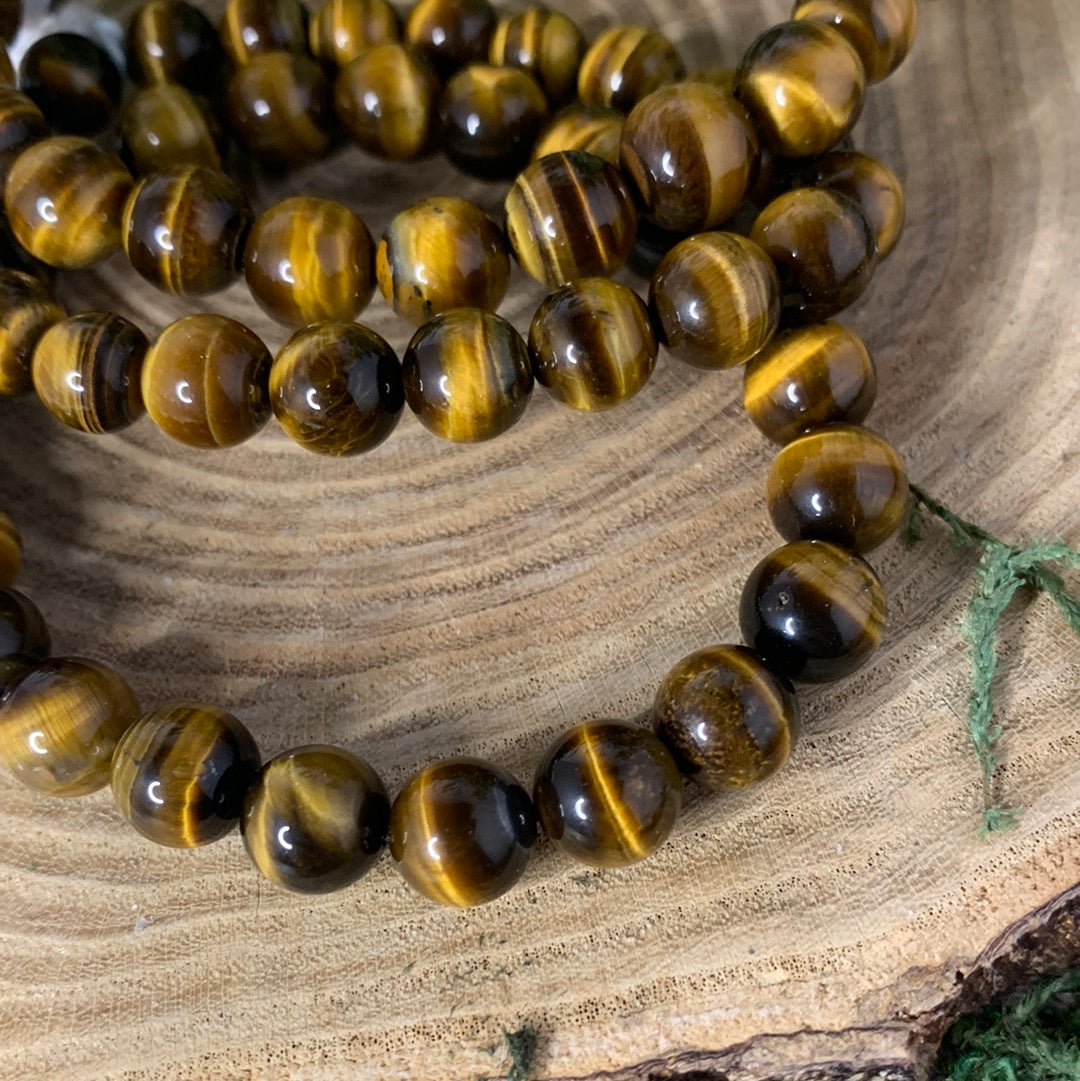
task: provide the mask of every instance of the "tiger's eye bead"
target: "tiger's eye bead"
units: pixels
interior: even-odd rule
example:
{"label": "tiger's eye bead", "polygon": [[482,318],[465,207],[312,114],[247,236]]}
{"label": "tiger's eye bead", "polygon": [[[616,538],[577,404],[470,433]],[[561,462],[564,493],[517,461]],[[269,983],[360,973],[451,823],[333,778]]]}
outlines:
{"label": "tiger's eye bead", "polygon": [[21,566],[22,558],[22,549],[21,536],[17,527],[8,515],[0,510],[0,588],[5,589],[11,586],[15,581]]}
{"label": "tiger's eye bead", "polygon": [[653,704],[658,735],[673,754],[683,773],[711,789],[745,787],[767,778],[787,761],[798,735],[799,714],[797,701],[789,682],[772,671],[752,650],[736,645],[717,645],[693,652],[678,662],[662,681]]}
{"label": "tiger's eye bead", "polygon": [[0,87],[0,185],[4,182],[12,164],[21,152],[34,143],[49,136],[49,127],[41,111],[30,98],[16,90]]}
{"label": "tiger's eye bead", "polygon": [[41,613],[31,600],[19,591],[10,588],[0,590],[0,657],[18,655],[36,661],[44,659],[50,652],[51,640],[47,625]]}
{"label": "tiger's eye bead", "polygon": [[886,616],[885,594],[874,570],[857,555],[834,544],[816,540],[790,543],[769,554],[752,570],[741,595],[739,617],[744,640],[776,672],[789,679],[811,682],[827,682],[844,677],[862,666],[881,640]]}
{"label": "tiger's eye bead", "polygon": [[17,83],[16,76],[11,58],[4,44],[4,39],[0,38],[0,88],[14,88]]}
{"label": "tiger's eye bead", "polygon": [[537,135],[547,115],[547,104],[541,89],[530,75],[520,69],[473,64],[456,73],[449,81],[440,100],[439,111],[446,156],[462,171],[483,178],[511,178],[528,160]]}
{"label": "tiger's eye bead", "polygon": [[682,781],[676,764],[667,748],[650,731],[623,722],[591,722],[577,726],[559,738],[547,752],[536,772],[534,800],[541,824],[555,845],[575,859],[596,866],[625,866],[651,855],[668,836],[680,809]]}
{"label": "tiger's eye bead", "polygon": [[284,51],[261,53],[235,72],[227,87],[226,100],[231,130],[250,155],[262,164],[274,168],[300,165],[320,157],[329,146],[331,134],[330,88],[321,66],[311,58]]}
{"label": "tiger's eye bead", "polygon": [[327,893],[347,886],[362,876],[374,862],[386,841],[390,807],[385,786],[369,764],[356,756],[339,748],[315,745],[298,748],[275,756],[261,768],[245,799],[240,823],[245,847],[257,869],[273,884],[301,893]]}
{"label": "tiger's eye bead", "polygon": [[245,326],[224,316],[202,313],[184,317],[167,326],[147,352],[142,371],[142,395],[152,421],[169,436],[187,445],[208,448],[233,446],[252,436],[264,426],[270,415],[268,376],[272,358],[262,341]]}
{"label": "tiger's eye bead", "polygon": [[853,151],[836,151],[825,156],[815,163],[811,176],[813,183],[841,193],[856,202],[866,217],[875,235],[878,258],[883,259],[895,248],[903,228],[905,216],[905,203],[903,190],[897,177],[885,164],[869,156]]}
{"label": "tiger's eye bead", "polygon": [[771,339],[779,322],[781,293],[774,265],[756,244],[733,233],[711,232],[695,235],[676,244],[661,261],[650,283],[649,303],[661,342],[680,360],[699,368],[718,369],[741,365],[756,355]]}
{"label": "tiger's eye bead", "polygon": [[34,257],[59,269],[82,269],[105,259],[119,249],[121,215],[133,181],[128,171],[118,159],[85,138],[58,135],[29,146],[12,164],[5,184],[4,199],[8,217],[17,241]]}
{"label": "tiger's eye bead", "polygon": [[551,155],[529,164],[517,177],[505,199],[506,226],[510,244],[524,270],[551,289],[581,277],[610,275],[624,265],[632,251],[637,224],[637,215],[632,198],[617,168],[593,155],[575,150]]}
{"label": "tiger's eye bead", "polygon": [[444,81],[458,68],[487,59],[490,39],[497,22],[495,10],[487,0],[418,0],[408,16],[405,27],[405,41],[424,56]]}
{"label": "tiger's eye bead", "polygon": [[620,160],[620,144],[626,116],[616,110],[603,106],[572,104],[560,111],[541,132],[534,146],[532,156],[534,160],[562,151],[576,150],[593,154],[618,167]]}
{"label": "tiger's eye bead", "polygon": [[157,84],[177,84],[191,92],[216,101],[221,89],[225,58],[218,34],[208,18],[194,5],[183,0],[150,0],[138,8],[128,27],[126,53],[128,71],[136,82],[145,86]]}
{"label": "tiger's eye bead", "polygon": [[368,51],[341,68],[334,87],[334,106],[338,120],[362,149],[378,157],[395,161],[412,160],[433,152],[439,137],[436,109],[440,86],[433,70],[419,54],[399,44],[384,44]]}
{"label": "tiger's eye bead", "polygon": [[742,59],[736,73],[736,93],[752,117],[765,144],[776,154],[786,157],[807,157],[825,153],[851,131],[861,112],[866,77],[858,54],[838,30],[811,21],[785,22],[766,31],[756,39]]}
{"label": "tiger's eye bead", "polygon": [[298,196],[274,204],[258,218],[247,241],[244,258],[244,272],[253,297],[270,316],[287,325],[300,326],[330,320],[351,320],[368,305],[374,291],[374,243],[362,219],[342,204],[316,197]]}
{"label": "tiger's eye bead", "polygon": [[156,843],[172,847],[195,847],[218,840],[232,830],[240,818],[244,798],[259,768],[259,754],[251,734],[236,717],[214,706],[177,704],[165,707],[140,718],[127,732],[116,749],[111,768],[111,786],[117,810],[139,833]]}
{"label": "tiger's eye bead", "polygon": [[600,410],[613,407],[633,397],[648,380],[654,368],[658,347],[645,306],[632,289],[606,278],[584,278],[559,288],[542,302],[532,321],[528,341],[535,377],[558,400],[578,410]]}
{"label": "tiger's eye bead", "polygon": [[535,78],[549,102],[555,105],[571,96],[576,88],[577,76],[586,43],[581,30],[567,15],[540,7],[533,7],[500,19],[491,37],[488,59],[492,65],[521,68]]}
{"label": "tiger's eye bead", "polygon": [[3,703],[20,681],[37,667],[37,662],[18,655],[6,657],[0,657],[0,710],[2,710]]}
{"label": "tiger's eye bead", "polygon": [[112,755],[127,730],[139,718],[139,708],[132,690],[119,674],[100,663],[79,658],[56,658],[45,661],[20,679],[0,705],[0,758],[22,784],[51,796],[79,796],[98,790],[109,782]]}
{"label": "tiger's eye bead", "polygon": [[799,188],[777,197],[759,214],[749,235],[770,257],[777,267],[783,293],[783,316],[791,322],[821,322],[854,303],[870,284],[877,262],[874,232],[858,205],[846,196],[824,188]]}
{"label": "tiger's eye bead", "polygon": [[31,366],[34,349],[42,334],[53,324],[64,318],[63,311],[40,281],[18,270],[0,270],[0,398],[17,396],[29,392],[32,388]]}
{"label": "tiger's eye bead", "polygon": [[915,0],[796,0],[792,18],[816,22],[833,27],[841,33],[855,49],[863,63],[868,81],[874,83],[881,81],[895,70],[907,55],[914,41],[917,20]]}
{"label": "tiger's eye bead", "polygon": [[403,360],[405,398],[424,426],[441,437],[456,442],[474,443],[493,438],[513,426],[524,412],[533,383],[527,347],[511,324],[493,313],[460,307],[438,315],[418,330],[410,342]]}
{"label": "tiger's eye bead", "polygon": [[390,853],[407,883],[430,900],[449,906],[467,907],[491,901],[510,889],[525,871],[536,837],[536,814],[527,793],[507,771],[478,759],[448,759],[423,768],[409,780],[392,804],[389,832]]}
{"label": "tiger's eye bead", "polygon": [[56,270],[32,256],[15,238],[7,214],[2,212],[2,188],[0,188],[0,273],[9,270],[21,271],[43,285],[51,291],[55,288],[56,278]]}
{"label": "tiger's eye bead", "polygon": [[243,66],[251,62],[256,56],[275,51],[286,51],[298,54],[306,53],[308,46],[308,19],[306,7],[298,0],[227,0],[219,29],[221,43],[228,57],[236,66]]}
{"label": "tiger's eye bead", "polygon": [[122,232],[124,247],[132,266],[141,276],[161,290],[181,296],[208,294],[225,288],[240,275],[243,246],[252,219],[247,200],[240,188],[225,174],[202,166],[189,166],[154,174],[139,181],[127,202],[123,213]]}
{"label": "tiger's eye bead", "polygon": [[397,424],[404,407],[402,368],[391,346],[375,332],[357,324],[337,322],[314,325],[297,332],[278,353],[270,372],[270,399],[275,415],[288,435],[308,450],[334,456],[353,455],[370,450],[382,443]]}
{"label": "tiger's eye bead", "polygon": [[309,30],[310,49],[315,58],[338,67],[343,66],[368,49],[385,43],[398,41],[400,33],[397,15],[386,0],[326,0],[311,19]]}
{"label": "tiger's eye bead", "polygon": [[768,473],[767,498],[770,516],[777,531],[787,540],[810,539],[827,540],[865,554],[888,539],[903,522],[909,494],[908,483],[902,460],[892,445],[872,431],[857,426],[836,424],[817,429],[788,443],[777,454]]}
{"label": "tiger's eye bead", "polygon": [[201,165],[216,170],[222,169],[217,140],[219,130],[203,107],[182,87],[176,84],[160,83],[142,90],[128,103],[121,120],[120,128],[127,157],[137,174],[148,174],[185,166]]}
{"label": "tiger's eye bead", "polygon": [[627,113],[642,99],[663,85],[679,81],[685,76],[686,69],[674,45],[660,33],[637,26],[612,27],[600,35],[588,49],[581,63],[578,78],[578,93],[582,103],[608,105]]}
{"label": "tiger's eye bead", "polygon": [[744,108],[729,93],[703,83],[683,82],[660,88],[640,101],[628,115],[621,142],[621,166],[636,188],[646,216],[661,228],[686,234],[712,228],[729,218],[741,203],[757,170],[758,142]]}
{"label": "tiger's eye bead", "polygon": [[778,336],[746,367],[744,379],[744,406],[750,418],[762,433],[775,442],[785,444],[806,430],[836,421],[858,424],[868,415],[876,395],[876,370],[865,345],[855,332],[838,324],[829,323],[801,327]]}
{"label": "tiger's eye bead", "polygon": [[418,326],[434,315],[458,306],[495,310],[506,294],[510,276],[509,252],[503,233],[477,205],[453,196],[437,196],[424,200],[398,213],[389,224],[376,252],[376,273],[382,294],[398,315]]}

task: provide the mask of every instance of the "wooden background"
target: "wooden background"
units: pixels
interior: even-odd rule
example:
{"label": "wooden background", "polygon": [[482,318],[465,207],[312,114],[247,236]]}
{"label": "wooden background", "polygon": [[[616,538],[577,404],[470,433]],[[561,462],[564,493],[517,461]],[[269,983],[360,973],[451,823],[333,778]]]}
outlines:
{"label": "wooden background", "polygon": [[[543,846],[515,892],[477,911],[443,911],[409,892],[386,858],[353,889],[311,901],[269,887],[247,863],[238,835],[194,853],[156,849],[119,821],[106,792],[78,801],[46,801],[0,776],[0,1079],[132,1078],[468,1079],[506,1075],[500,1035],[529,1021],[541,1031],[537,1077],[798,1076],[842,1076],[845,1063],[877,1064],[881,1077],[908,1077],[960,1001],[984,996],[1001,974],[1077,958],[1080,800],[1077,644],[1046,600],[1020,601],[1004,623],[1002,795],[1027,807],[1016,832],[979,840],[980,781],[966,734],[967,653],[957,627],[972,588],[971,561],[938,532],[914,552],[893,541],[874,555],[892,609],[885,647],[851,680],[805,692],[805,736],[788,768],[756,792],[710,799],[693,794],[669,844],[639,868],[592,873]],[[57,650],[116,662],[147,707],[176,698],[224,703],[249,724],[266,756],[301,742],[341,743],[369,759],[393,788],[434,756],[468,753],[490,757],[525,778],[558,731],[584,718],[641,715],[668,666],[694,647],[737,639],[736,602],[745,574],[774,543],[762,490],[771,450],[741,413],[738,375],[694,372],[665,357],[647,390],[619,413],[580,417],[537,392],[521,425],[489,446],[443,445],[408,415],[390,441],[368,457],[339,463],[304,453],[273,427],[240,449],[212,453],[181,449],[144,422],[120,437],[94,439],[63,430],[32,401],[0,404],[0,500],[23,528],[29,554],[23,583],[52,623]],[[908,232],[851,318],[879,361],[881,394],[870,423],[898,445],[914,480],[1003,538],[1060,537],[1080,545],[1080,267],[1080,31],[1073,0],[923,0],[917,52],[891,81],[871,91],[856,143],[889,160],[908,184]],[[589,31],[615,20],[659,23],[694,64],[733,63],[755,34],[787,13],[780,0],[588,0]],[[317,190],[357,205],[377,235],[394,209],[421,192],[463,190],[495,209],[500,188],[463,182],[443,161],[392,170],[347,153],[258,195]],[[136,281],[121,260],[63,282],[68,306],[121,309],[152,333],[187,308]],[[238,287],[203,306],[244,315],[275,349],[283,338]],[[503,311],[524,331],[540,290],[520,279]],[[376,302],[364,318],[402,348],[409,331]]]}

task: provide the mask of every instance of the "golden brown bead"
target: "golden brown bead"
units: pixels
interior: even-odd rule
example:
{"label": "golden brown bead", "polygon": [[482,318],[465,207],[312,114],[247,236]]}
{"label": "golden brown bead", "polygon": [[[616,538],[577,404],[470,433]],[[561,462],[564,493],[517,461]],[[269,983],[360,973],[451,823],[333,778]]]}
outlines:
{"label": "golden brown bead", "polygon": [[0,758],[22,784],[49,795],[71,797],[93,792],[109,783],[112,755],[123,736],[140,715],[136,698],[128,685],[116,671],[94,661],[77,658],[55,658],[43,662],[17,682],[0,705]]}
{"label": "golden brown bead", "polygon": [[584,278],[561,287],[543,301],[532,320],[528,341],[535,378],[558,400],[574,408],[591,411],[611,408],[633,397],[648,380],[654,368],[658,347],[645,306],[634,291],[607,278]]}
{"label": "golden brown bead", "polygon": [[202,313],[184,317],[166,327],[149,349],[142,370],[142,394],[149,416],[166,434],[187,445],[210,448],[231,446],[246,440],[262,428],[271,415],[267,383],[272,357],[260,339],[243,325],[224,316]]}
{"label": "golden brown bead", "polygon": [[675,245],[659,263],[650,285],[649,302],[660,340],[677,358],[696,367],[714,369],[736,366],[750,360],[770,341],[779,323],[781,298],[779,281],[772,263],[756,244],[733,233],[710,232],[687,238]]}
{"label": "golden brown bead", "polygon": [[398,358],[389,344],[371,329],[351,323],[333,322],[314,325],[297,332],[279,351],[270,371],[270,401],[275,414],[286,433],[306,449],[331,456],[353,455],[373,449],[385,440],[400,419],[404,404],[403,376]]}
{"label": "golden brown bead", "polygon": [[797,328],[779,335],[746,367],[744,379],[744,406],[753,423],[772,441],[783,444],[810,429],[835,421],[857,424],[868,415],[876,395],[876,370],[865,345],[855,332],[839,324],[827,323]]}
{"label": "golden brown bead", "polygon": [[578,151],[556,153],[531,163],[518,175],[505,199],[506,225],[509,241],[523,269],[550,289],[581,277],[610,275],[626,263],[632,249],[637,225],[637,215],[632,198],[618,170],[601,158]]}
{"label": "golden brown bead", "polygon": [[[23,272],[43,284],[50,290],[54,289],[56,281],[56,270],[35,258],[15,239],[6,213],[0,212],[0,270],[15,270]],[[2,201],[2,191],[0,191],[0,201]]]}
{"label": "golden brown bead", "polygon": [[787,157],[806,157],[825,153],[851,131],[861,112],[866,78],[856,51],[837,30],[811,21],[781,23],[760,35],[745,54],[736,73],[736,94],[752,116],[764,143],[776,154]]}
{"label": "golden brown bead", "polygon": [[397,15],[386,0],[326,0],[311,19],[309,30],[309,41],[312,54],[319,60],[341,67],[368,49],[385,43],[398,41],[400,33]]}
{"label": "golden brown bead", "polygon": [[35,661],[41,661],[49,654],[51,642],[47,625],[41,613],[31,600],[19,591],[9,588],[0,590],[0,657],[20,656]]}
{"label": "golden brown bead", "polygon": [[239,67],[250,63],[256,56],[275,51],[286,51],[298,54],[306,53],[308,46],[307,10],[299,0],[227,0],[220,26],[221,43],[228,57]]}
{"label": "golden brown bead", "polygon": [[616,26],[602,33],[589,48],[582,60],[578,77],[578,93],[582,103],[607,105],[628,113],[637,102],[665,84],[678,81],[685,76],[685,67],[674,45],[658,32],[637,26]]}
{"label": "golden brown bead", "polygon": [[111,772],[111,787],[118,812],[142,835],[159,844],[174,847],[194,847],[215,841],[232,830],[240,818],[243,800],[259,767],[259,754],[251,734],[236,717],[216,707],[207,705],[171,705],[140,718],[127,732],[114,754]]}
{"label": "golden brown bead", "polygon": [[142,85],[175,84],[215,101],[222,89],[225,59],[218,34],[209,20],[196,6],[183,0],[149,0],[137,9],[128,27],[126,47],[127,67],[133,79]]}
{"label": "golden brown bead", "polygon": [[913,44],[917,21],[915,0],[796,0],[792,18],[817,22],[834,27],[848,40],[860,56],[870,83],[879,82],[893,72],[907,55]]}
{"label": "golden brown bead", "polygon": [[11,586],[15,581],[22,564],[22,549],[21,536],[17,527],[10,517],[0,510],[0,588],[5,589]]}
{"label": "golden brown bead", "polygon": [[573,94],[576,88],[577,75],[585,48],[585,39],[577,25],[565,14],[540,7],[533,7],[518,13],[504,16],[499,21],[491,37],[488,60],[494,65],[521,68],[534,77],[550,103],[558,104]]}
{"label": "golden brown bead", "polygon": [[330,320],[351,320],[368,305],[374,291],[374,243],[362,219],[342,204],[316,197],[298,196],[274,204],[258,218],[247,241],[244,258],[244,273],[253,297],[270,316],[292,327]]}
{"label": "golden brown bead", "polygon": [[21,152],[29,146],[48,136],[49,127],[39,108],[25,95],[13,89],[0,87],[0,185],[5,181],[12,164]]}
{"label": "golden brown bead", "polygon": [[495,310],[505,295],[510,277],[509,251],[503,233],[477,205],[453,196],[437,196],[424,200],[398,213],[391,221],[376,251],[376,273],[382,294],[398,315],[417,326],[447,309],[462,307]]}
{"label": "golden brown bead", "polygon": [[182,87],[176,84],[161,83],[145,88],[129,101],[121,120],[121,132],[127,156],[137,174],[147,174],[185,166],[201,165],[216,170],[221,170],[221,162],[215,134],[218,130],[207,110]]}
{"label": "golden brown bead", "polygon": [[533,383],[527,347],[511,324],[493,313],[472,309],[457,308],[437,316],[415,332],[403,359],[406,401],[426,428],[451,441],[471,443],[490,439],[509,429],[523,415]]}
{"label": "golden brown bead", "polygon": [[532,156],[534,160],[562,151],[577,150],[592,154],[605,160],[617,167],[620,161],[620,143],[625,120],[624,114],[605,106],[573,104],[560,111],[541,132],[534,146]]}
{"label": "golden brown bead", "polygon": [[34,278],[17,270],[0,270],[0,398],[18,396],[32,390],[31,364],[34,348],[43,333],[53,324],[64,318],[64,312],[43,284]]}
{"label": "golden brown bead", "polygon": [[874,231],[878,258],[883,259],[895,248],[903,228],[905,217],[905,202],[902,188],[896,175],[883,163],[869,156],[853,151],[837,151],[827,155],[815,163],[810,175],[813,183],[844,194],[857,203]]}
{"label": "golden brown bead", "polygon": [[424,56],[444,81],[459,67],[487,60],[490,39],[497,22],[497,15],[488,0],[418,0],[407,17],[404,36],[406,42]]}
{"label": "golden brown bead", "polygon": [[378,157],[396,161],[411,160],[433,152],[438,140],[436,106],[441,87],[434,72],[421,55],[399,44],[387,44],[371,49],[341,68],[334,87],[334,108],[339,121],[361,148]]}
{"label": "golden brown bead", "polygon": [[894,447],[877,434],[860,426],[836,424],[814,430],[790,442],[778,452],[768,473],[767,494],[769,513],[776,530],[787,540],[817,539],[830,541],[864,554],[886,541],[903,522],[908,500],[908,483],[902,460]]}
{"label": "golden brown bead", "polygon": [[133,267],[141,276],[160,289],[178,295],[202,295],[221,290],[233,282],[241,272],[244,241],[251,222],[251,212],[242,190],[223,173],[201,166],[189,166],[147,176],[137,183],[124,209],[122,227],[123,246]]}
{"label": "golden brown bead", "polygon": [[523,874],[536,840],[536,815],[527,793],[508,772],[478,759],[461,758],[441,761],[419,771],[406,784],[392,804],[389,832],[390,853],[405,880],[416,890],[433,901],[449,906],[466,907],[491,901],[511,888]]}
{"label": "golden brown bead", "polygon": [[131,176],[120,160],[86,139],[72,136],[58,136],[38,142],[22,152],[10,168],[4,189],[5,208],[16,239],[32,256],[60,269],[81,269],[102,261],[119,248],[121,214],[132,184]]}
{"label": "golden brown bead", "polygon": [[672,752],[683,774],[712,789],[749,786],[765,779],[786,762],[798,735],[799,711],[793,690],[784,678],[772,672],[754,651],[738,645],[718,645],[699,650],[681,659],[664,678],[653,703],[658,736]]}
{"label": "golden brown bead", "polygon": [[757,138],[744,108],[727,92],[703,83],[682,82],[658,89],[639,102],[628,116],[621,140],[621,166],[636,189],[646,217],[661,228],[687,234],[713,228],[731,216],[742,201],[755,174],[758,160]]}

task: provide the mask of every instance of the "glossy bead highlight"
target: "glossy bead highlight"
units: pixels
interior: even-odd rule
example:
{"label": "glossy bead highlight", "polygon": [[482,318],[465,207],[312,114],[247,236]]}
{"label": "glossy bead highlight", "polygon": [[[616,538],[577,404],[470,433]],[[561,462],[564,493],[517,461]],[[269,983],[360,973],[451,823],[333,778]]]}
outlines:
{"label": "glossy bead highlight", "polygon": [[538,136],[532,155],[534,161],[551,154],[573,150],[582,151],[599,157],[616,167],[620,165],[620,144],[626,117],[609,106],[570,104],[554,116]]}
{"label": "glossy bead highlight", "polygon": [[93,40],[74,33],[58,32],[39,38],[25,51],[19,67],[19,89],[38,105],[52,129],[58,133],[76,135],[94,135],[110,125],[121,99],[123,84],[121,74],[109,54]]}
{"label": "glossy bead highlight", "polygon": [[854,151],[836,151],[825,156],[815,163],[810,173],[813,183],[848,196],[858,204],[874,232],[878,258],[883,259],[894,249],[899,240],[905,220],[905,199],[899,180],[889,167],[876,159]]}
{"label": "glossy bead highlight", "polygon": [[548,101],[555,106],[567,98],[575,91],[578,72],[585,47],[585,39],[580,29],[567,15],[541,7],[531,7],[522,12],[504,16],[499,21],[490,40],[489,56],[490,64],[520,68],[536,79]]}
{"label": "glossy bead highlight", "polygon": [[225,58],[218,35],[210,21],[196,6],[183,0],[149,0],[137,9],[128,26],[126,53],[128,71],[136,82],[146,86],[175,84],[211,100],[217,100],[222,86]]}
{"label": "glossy bead highlight", "polygon": [[616,26],[604,31],[587,50],[582,60],[578,76],[578,93],[582,103],[604,105],[628,112],[642,99],[661,86],[681,80],[685,75],[685,67],[675,46],[660,33],[640,26]]}
{"label": "glossy bead highlight", "polygon": [[250,64],[257,56],[276,51],[285,51],[297,54],[306,53],[308,46],[308,19],[306,7],[300,0],[227,0],[219,29],[221,43],[230,60],[239,67]]}
{"label": "glossy bead highlight", "polygon": [[312,55],[317,59],[338,67],[343,66],[370,48],[399,40],[400,32],[397,14],[386,0],[325,0],[312,17],[309,28],[309,42]]}
{"label": "glossy bead highlight", "polygon": [[490,39],[497,22],[496,12],[487,0],[417,0],[405,22],[404,40],[426,58],[442,80],[446,80],[459,68],[469,64],[487,60]]}
{"label": "glossy bead highlight", "polygon": [[893,72],[909,53],[914,40],[917,20],[915,0],[796,0],[792,18],[817,22],[834,28],[846,38],[861,57],[869,83],[879,82]]}
{"label": "glossy bead highlight", "polygon": [[120,127],[126,155],[136,174],[143,175],[189,166],[203,166],[216,170],[221,170],[219,148],[220,130],[205,105],[199,102],[183,88],[174,84],[157,84],[141,91],[129,102],[123,114]]}

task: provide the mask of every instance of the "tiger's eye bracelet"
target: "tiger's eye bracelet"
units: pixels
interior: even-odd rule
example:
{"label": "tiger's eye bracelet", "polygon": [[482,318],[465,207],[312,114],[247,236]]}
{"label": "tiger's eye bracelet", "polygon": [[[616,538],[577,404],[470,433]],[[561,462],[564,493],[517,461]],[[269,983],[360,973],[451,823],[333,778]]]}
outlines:
{"label": "tiger's eye bracelet", "polygon": [[[340,65],[334,96],[339,119],[365,149],[405,158],[426,151],[440,78],[439,129],[452,162],[482,176],[516,170],[532,149],[540,121],[518,137],[487,117],[515,100],[558,101],[576,84],[582,101],[548,127],[506,198],[506,237],[522,267],[550,287],[525,342],[495,313],[510,273],[504,233],[472,203],[440,196],[397,215],[376,251],[360,218],[339,204],[305,198],[277,204],[251,225],[245,199],[216,162],[151,172],[134,186],[123,165],[82,135],[49,135],[44,108],[0,97],[0,136],[25,115],[26,141],[1,160],[10,230],[31,256],[57,268],[94,264],[122,241],[137,271],[176,294],[222,287],[244,266],[255,298],[279,320],[304,325],[273,359],[252,331],[219,315],[190,315],[166,328],[153,344],[121,316],[91,312],[66,318],[42,280],[16,270],[0,270],[0,397],[35,389],[48,410],[84,432],[117,431],[147,411],[166,433],[193,446],[231,446],[259,430],[273,408],[288,433],[311,450],[346,455],[374,447],[392,431],[406,399],[427,427],[450,440],[473,441],[501,433],[520,417],[535,378],[576,409],[603,409],[632,397],[652,373],[659,345],[700,368],[744,367],[744,404],[757,427],[781,446],[767,477],[768,512],[786,543],[759,562],[744,586],[738,614],[745,645],[709,646],[682,659],[662,681],[654,701],[655,731],[622,722],[587,722],[562,735],[539,763],[531,795],[503,768],[475,759],[442,760],[416,773],[392,801],[370,765],[341,748],[309,745],[261,762],[254,739],[238,719],[214,705],[174,704],[144,715],[122,676],[95,660],[53,656],[45,618],[13,585],[22,559],[18,529],[0,513],[0,759],[29,787],[55,796],[83,795],[110,783],[119,812],[148,839],[181,848],[209,843],[240,824],[247,853],[267,879],[298,892],[327,892],[357,880],[386,845],[407,882],[434,901],[464,907],[497,898],[521,877],[541,826],[554,845],[587,864],[618,867],[647,857],[669,835],[687,776],[712,789],[756,784],[787,761],[799,729],[793,681],[828,682],[856,670],[879,643],[886,615],[883,588],[864,556],[897,530],[909,495],[900,455],[863,426],[877,390],[873,362],[855,332],[824,320],[857,298],[898,238],[904,209],[898,181],[884,165],[851,151],[833,151],[857,120],[865,81],[886,76],[909,51],[916,17],[911,0],[812,0],[753,42],[734,77],[735,95],[713,74],[689,81],[673,46],[655,32],[615,27],[588,47],[569,19],[536,9],[499,21],[485,0],[420,0],[407,19],[402,47],[395,14],[383,2],[332,0],[309,21],[294,0],[229,0],[219,33],[183,0],[150,0],[130,25],[128,67],[154,94],[224,93],[270,124],[230,120],[245,148],[278,165],[295,160],[267,141],[287,137],[316,155],[318,108],[294,87],[326,77],[319,62]],[[373,292],[371,261],[383,291],[400,315],[421,323],[400,365],[389,344],[352,320]],[[607,277],[631,256],[639,210],[665,250],[651,278],[648,304]],[[715,229],[738,212],[768,172],[797,178],[755,217],[748,237]],[[582,149],[611,118],[603,109],[621,109],[618,164]],[[226,88],[206,84],[221,49],[237,67]]]}

